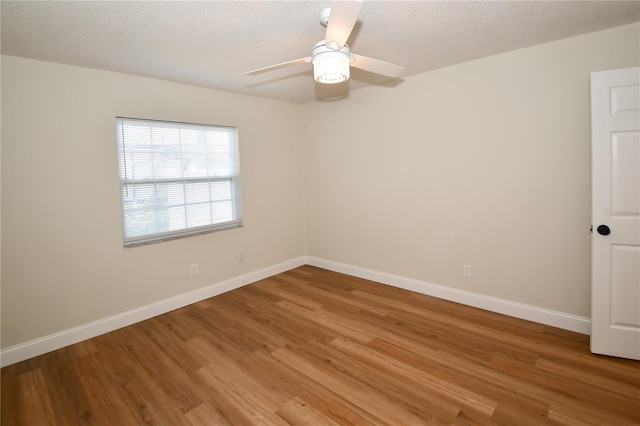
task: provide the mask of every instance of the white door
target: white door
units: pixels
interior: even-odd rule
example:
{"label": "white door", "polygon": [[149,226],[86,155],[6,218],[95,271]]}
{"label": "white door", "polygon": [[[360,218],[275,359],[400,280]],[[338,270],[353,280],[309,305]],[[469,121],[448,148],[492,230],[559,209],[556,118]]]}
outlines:
{"label": "white door", "polygon": [[640,67],[591,73],[592,176],[592,259],[591,352],[640,360]]}

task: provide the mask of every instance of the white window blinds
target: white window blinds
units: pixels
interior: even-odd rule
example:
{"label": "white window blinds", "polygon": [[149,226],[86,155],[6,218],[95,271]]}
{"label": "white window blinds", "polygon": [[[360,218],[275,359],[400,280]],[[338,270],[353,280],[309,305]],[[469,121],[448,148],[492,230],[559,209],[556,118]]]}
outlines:
{"label": "white window blinds", "polygon": [[203,125],[124,118],[116,118],[124,242],[125,247],[208,232],[241,225],[237,141],[237,129],[233,127]]}

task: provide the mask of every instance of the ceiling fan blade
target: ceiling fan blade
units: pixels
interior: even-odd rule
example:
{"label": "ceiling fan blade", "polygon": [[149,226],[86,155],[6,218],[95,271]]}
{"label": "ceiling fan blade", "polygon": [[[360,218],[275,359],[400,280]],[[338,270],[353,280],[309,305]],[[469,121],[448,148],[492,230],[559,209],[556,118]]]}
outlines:
{"label": "ceiling fan blade", "polygon": [[300,64],[311,61],[311,57],[302,58],[273,65],[257,69],[243,73],[243,75],[253,75],[269,71],[271,71],[283,68]]}
{"label": "ceiling fan blade", "polygon": [[353,60],[350,65],[353,67],[374,73],[390,77],[395,78],[402,74],[405,70],[405,68],[386,62],[360,55],[351,54]]}
{"label": "ceiling fan blade", "polygon": [[337,50],[343,47],[346,43],[351,33],[356,22],[362,6],[362,0],[336,0],[332,3],[325,37],[325,41],[328,46],[337,46]]}

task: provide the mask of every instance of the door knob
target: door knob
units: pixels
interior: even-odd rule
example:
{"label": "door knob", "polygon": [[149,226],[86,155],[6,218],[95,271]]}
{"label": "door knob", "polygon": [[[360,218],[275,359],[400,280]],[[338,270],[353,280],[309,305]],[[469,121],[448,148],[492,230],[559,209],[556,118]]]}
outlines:
{"label": "door knob", "polygon": [[597,232],[602,235],[606,235],[605,236],[610,234],[610,228],[606,225],[599,225],[597,228]]}

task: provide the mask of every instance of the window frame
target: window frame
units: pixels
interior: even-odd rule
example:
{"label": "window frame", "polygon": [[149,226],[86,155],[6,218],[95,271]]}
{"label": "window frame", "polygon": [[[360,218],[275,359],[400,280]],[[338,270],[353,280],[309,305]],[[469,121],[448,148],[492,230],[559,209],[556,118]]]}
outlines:
{"label": "window frame", "polygon": [[[133,247],[200,235],[243,226],[242,217],[242,204],[240,178],[240,160],[238,130],[237,126],[206,124],[116,116],[116,133],[121,211],[123,244],[124,248]],[[184,173],[180,178],[159,178],[155,177],[136,179],[127,174],[127,160],[126,153],[127,143],[123,128],[125,122],[139,122],[143,124],[148,124],[149,128],[156,124],[177,129],[194,128],[203,130],[208,129],[212,130],[219,129],[230,130],[233,135],[229,145],[232,152],[232,173],[222,176],[209,176],[185,177]],[[187,206],[188,188],[187,184],[223,182],[227,180],[230,184],[230,196],[232,219],[228,221],[212,223],[205,225],[188,227],[162,232],[148,233],[141,235],[126,237],[127,226],[125,193],[130,188],[143,185],[154,185],[156,192],[158,185],[177,184],[182,184],[185,197],[183,205],[185,209],[185,224],[188,220]],[[209,190],[208,204],[211,204],[220,200],[214,200]],[[180,148],[180,161],[184,160],[182,148]],[[163,209],[153,209],[154,212],[159,212]]]}

